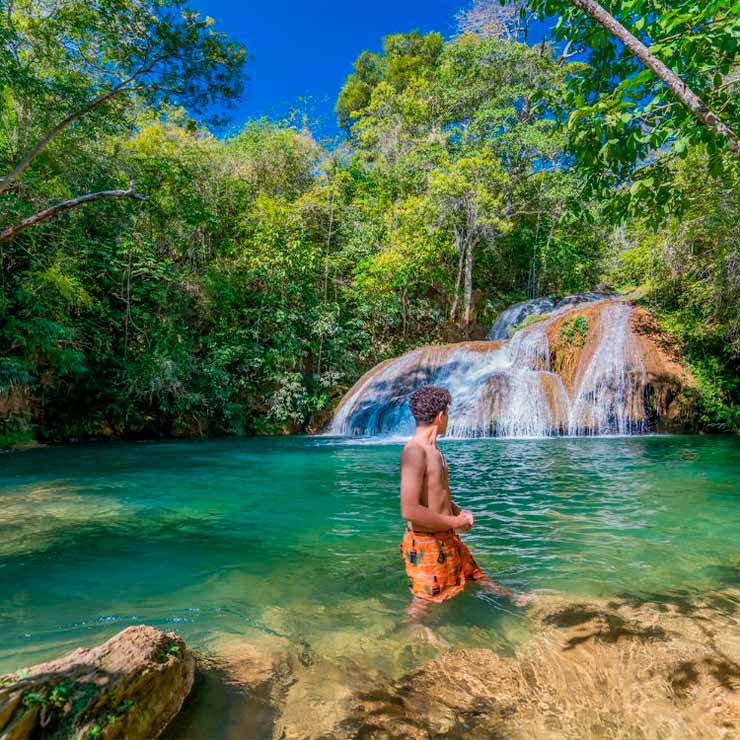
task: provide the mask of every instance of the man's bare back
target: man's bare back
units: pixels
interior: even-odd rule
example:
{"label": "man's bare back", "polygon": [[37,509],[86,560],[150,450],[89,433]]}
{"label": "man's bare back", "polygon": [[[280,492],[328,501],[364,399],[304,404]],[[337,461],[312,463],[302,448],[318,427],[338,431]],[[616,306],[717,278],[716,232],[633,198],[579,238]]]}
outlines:
{"label": "man's bare back", "polygon": [[[462,518],[462,510],[452,501],[449,483],[449,473],[447,464],[435,441],[414,435],[405,446],[401,458],[401,504],[403,510],[405,497],[409,516],[407,520],[412,529],[419,531],[442,531],[450,529],[467,530],[473,525],[473,516],[467,512],[467,518]],[[421,512],[412,504],[418,504],[425,508],[427,512]],[[444,517],[431,519],[428,514]]]}

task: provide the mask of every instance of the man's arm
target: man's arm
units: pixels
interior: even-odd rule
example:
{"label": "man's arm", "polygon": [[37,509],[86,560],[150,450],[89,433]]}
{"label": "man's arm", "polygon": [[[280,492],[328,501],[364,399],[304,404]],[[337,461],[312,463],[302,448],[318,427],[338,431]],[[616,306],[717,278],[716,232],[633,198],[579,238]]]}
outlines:
{"label": "man's arm", "polygon": [[426,469],[426,456],[423,450],[413,445],[404,449],[401,458],[401,493],[400,497],[402,518],[413,522],[429,531],[443,531],[449,529],[462,529],[467,528],[468,520],[464,515],[453,516],[435,513],[427,507],[420,503]]}

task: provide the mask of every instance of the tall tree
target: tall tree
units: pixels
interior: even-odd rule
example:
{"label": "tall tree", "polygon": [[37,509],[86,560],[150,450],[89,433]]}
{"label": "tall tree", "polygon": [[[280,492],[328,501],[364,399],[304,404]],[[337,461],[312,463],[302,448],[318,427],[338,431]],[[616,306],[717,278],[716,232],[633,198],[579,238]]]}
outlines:
{"label": "tall tree", "polygon": [[[105,0],[92,4],[79,0],[47,4],[29,0],[1,0],[0,58],[4,70],[0,78],[0,116],[3,132],[0,149],[0,193],[22,192],[21,177],[42,157],[63,157],[66,136],[96,139],[100,133],[130,127],[137,102],[155,106],[165,102],[182,105],[194,112],[202,112],[215,102],[225,102],[239,95],[243,81],[242,71],[245,55],[243,48],[215,30],[211,19],[201,17],[180,0]],[[110,189],[71,198],[56,207],[48,205],[37,214],[26,215],[15,227],[7,225],[1,238],[9,239],[29,226],[84,203],[135,191]]]}
{"label": "tall tree", "polygon": [[[456,321],[461,306],[460,324],[466,331],[472,322],[473,296],[473,271],[476,252],[484,243],[488,250],[494,251],[497,237],[510,231],[508,199],[510,182],[500,163],[486,147],[469,151],[452,162],[430,172],[421,213],[433,228],[442,232],[436,237],[452,241],[457,262],[449,321]],[[414,232],[422,238],[428,238],[429,228],[417,223]]]}
{"label": "tall tree", "polygon": [[504,6],[496,0],[473,0],[472,4],[460,10],[456,15],[458,34],[472,33],[482,38],[505,39],[527,42],[528,38],[531,15],[524,0],[513,0]]}
{"label": "tall tree", "polygon": [[[558,215],[544,213],[545,192],[562,159],[562,136],[556,132],[556,117],[560,114],[565,70],[549,52],[484,32],[468,30],[443,46],[441,51],[420,64],[415,35],[410,43],[385,44],[392,49],[406,49],[412,58],[407,64],[394,57],[395,67],[411,71],[405,77],[389,76],[391,61],[382,54],[373,59],[372,74],[356,72],[348,78],[339,100],[340,116],[350,123],[350,132],[359,156],[391,183],[398,209],[389,215],[389,247],[418,267],[422,253],[428,260],[430,251],[413,238],[413,232],[424,235],[441,250],[438,263],[448,268],[449,278],[444,288],[449,298],[448,314],[468,333],[474,315],[473,300],[476,264],[481,257],[496,255],[499,271],[498,284],[504,285],[509,278],[504,263],[519,277],[519,266],[527,264],[520,282],[536,286],[537,265],[542,260],[542,247],[555,227],[550,218]],[[525,249],[502,238],[515,228],[514,220],[534,217],[534,243]],[[351,114],[342,107],[362,77],[363,92]],[[396,218],[417,224],[415,229],[396,228]],[[362,56],[362,69],[368,69],[368,57]],[[380,252],[384,260],[389,260],[387,251]],[[388,262],[398,268],[398,258]]]}

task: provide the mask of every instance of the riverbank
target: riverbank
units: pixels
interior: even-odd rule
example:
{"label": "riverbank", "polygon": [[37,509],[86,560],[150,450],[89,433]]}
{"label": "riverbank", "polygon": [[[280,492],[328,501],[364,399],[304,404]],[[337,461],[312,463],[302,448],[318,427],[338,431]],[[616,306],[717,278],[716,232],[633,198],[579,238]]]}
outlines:
{"label": "riverbank", "polygon": [[[77,404],[60,416],[50,412],[44,394],[27,382],[0,388],[0,448],[22,449],[38,444],[117,440],[216,439],[228,436],[316,433],[357,434],[398,433],[399,426],[410,424],[410,415],[402,407],[404,398],[419,384],[433,380],[453,390],[452,436],[506,436],[510,437],[644,433],[738,432],[735,423],[718,423],[712,408],[723,408],[729,420],[737,411],[730,398],[713,386],[704,368],[682,350],[682,343],[646,308],[644,298],[634,292],[624,296],[593,294],[567,296],[559,309],[525,316],[519,324],[506,327],[512,339],[465,341],[457,331],[458,342],[417,346],[399,357],[383,359],[348,387],[337,379],[323,386],[320,397],[309,402],[296,377],[292,391],[275,391],[280,395],[303,394],[305,411],[271,422],[267,396],[249,414],[239,400],[232,403],[228,412],[206,408],[177,416],[131,409],[121,417],[97,411],[88,413]],[[235,414],[241,420],[236,425],[228,421]]]}

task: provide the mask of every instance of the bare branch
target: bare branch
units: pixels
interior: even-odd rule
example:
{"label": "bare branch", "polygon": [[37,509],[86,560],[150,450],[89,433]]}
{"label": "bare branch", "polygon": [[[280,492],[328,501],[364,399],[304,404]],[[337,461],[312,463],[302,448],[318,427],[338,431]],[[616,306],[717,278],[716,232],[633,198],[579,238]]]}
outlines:
{"label": "bare branch", "polygon": [[569,59],[583,53],[584,49],[580,48],[572,50],[572,40],[568,40],[563,50],[557,60],[557,64],[561,65]]}
{"label": "bare branch", "polygon": [[129,188],[125,190],[111,190],[85,194],[44,209],[12,226],[6,228],[0,232],[0,243],[10,240],[28,228],[54,217],[64,211],[74,208],[83,204],[106,198],[130,198],[141,201],[147,200],[147,196],[135,192],[134,183],[132,180]]}

